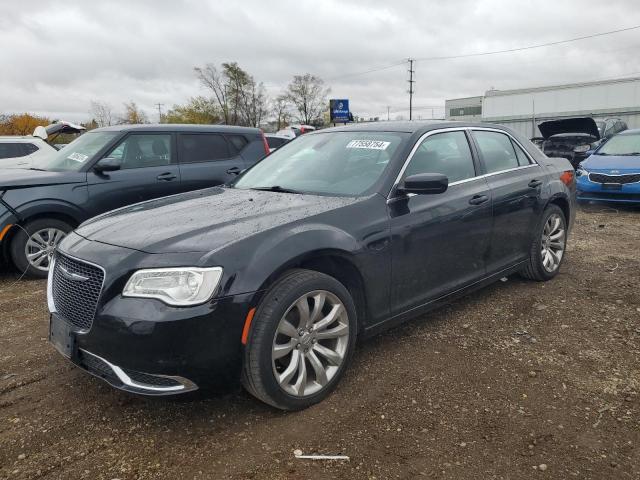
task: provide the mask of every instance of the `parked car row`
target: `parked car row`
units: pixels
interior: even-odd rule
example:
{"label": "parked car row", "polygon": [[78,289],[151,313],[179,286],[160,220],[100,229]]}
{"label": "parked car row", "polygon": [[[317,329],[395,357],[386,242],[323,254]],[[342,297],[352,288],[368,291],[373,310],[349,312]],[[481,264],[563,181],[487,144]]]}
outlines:
{"label": "parked car row", "polygon": [[84,221],[101,213],[143,201],[226,183],[270,152],[260,129],[238,127],[183,125],[159,125],[155,126],[120,126],[95,129],[81,136],[63,149],[45,157],[36,159],[28,169],[0,169],[0,242],[5,259],[11,261],[19,271],[35,277],[45,277],[58,244],[70,232]]}
{"label": "parked car row", "polygon": [[[334,389],[346,370],[358,338],[376,333],[515,272],[540,282],[554,278],[563,261],[567,237],[575,216],[575,176],[567,159],[549,159],[528,141],[507,128],[485,124],[400,122],[346,126],[305,134],[255,163],[266,152],[260,132],[219,127],[184,127],[108,128],[88,133],[64,149],[37,179],[4,181],[4,221],[18,214],[28,219],[33,205],[65,205],[65,221],[56,229],[67,236],[59,243],[52,224],[39,223],[41,218],[60,219],[49,214],[26,223],[25,247],[27,260],[46,257],[35,270],[49,268],[50,342],[73,363],[117,388],[144,395],[169,395],[192,391],[222,379],[240,379],[250,394],[282,410],[297,410],[321,401]],[[72,215],[76,224],[88,216],[141,199],[190,188],[216,181],[225,185],[147,201],[99,215],[68,234]],[[207,179],[219,161],[218,177]],[[212,162],[210,151],[221,152]]]}

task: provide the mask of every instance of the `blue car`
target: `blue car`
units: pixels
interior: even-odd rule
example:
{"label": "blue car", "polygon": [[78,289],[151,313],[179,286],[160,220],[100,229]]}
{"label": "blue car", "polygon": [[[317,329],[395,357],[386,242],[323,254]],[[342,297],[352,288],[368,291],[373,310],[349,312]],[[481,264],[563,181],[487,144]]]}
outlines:
{"label": "blue car", "polygon": [[609,141],[602,145],[589,157],[580,163],[576,171],[577,181],[577,199],[583,201],[591,200],[613,202],[635,203],[640,204],[640,129],[625,131],[613,137]]}

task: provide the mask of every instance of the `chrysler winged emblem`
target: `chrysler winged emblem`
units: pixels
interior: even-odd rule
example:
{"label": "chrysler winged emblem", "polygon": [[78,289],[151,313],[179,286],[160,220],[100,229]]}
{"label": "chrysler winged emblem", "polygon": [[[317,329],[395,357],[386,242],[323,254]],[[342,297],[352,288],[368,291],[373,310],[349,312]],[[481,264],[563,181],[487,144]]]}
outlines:
{"label": "chrysler winged emblem", "polygon": [[61,265],[58,266],[63,276],[68,279],[74,281],[84,282],[88,280],[88,277],[83,276],[73,272],[71,272]]}

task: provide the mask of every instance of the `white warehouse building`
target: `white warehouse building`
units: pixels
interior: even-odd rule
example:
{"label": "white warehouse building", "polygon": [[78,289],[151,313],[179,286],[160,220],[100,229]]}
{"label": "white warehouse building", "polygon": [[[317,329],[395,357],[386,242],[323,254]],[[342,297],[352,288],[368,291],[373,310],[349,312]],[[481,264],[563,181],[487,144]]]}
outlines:
{"label": "white warehouse building", "polygon": [[511,90],[489,90],[481,97],[473,97],[445,100],[446,119],[454,120],[477,121],[496,123],[510,127],[529,138],[540,136],[537,125],[545,120],[589,116],[599,119],[617,118],[625,122],[629,128],[640,128],[640,77],[620,79]]}

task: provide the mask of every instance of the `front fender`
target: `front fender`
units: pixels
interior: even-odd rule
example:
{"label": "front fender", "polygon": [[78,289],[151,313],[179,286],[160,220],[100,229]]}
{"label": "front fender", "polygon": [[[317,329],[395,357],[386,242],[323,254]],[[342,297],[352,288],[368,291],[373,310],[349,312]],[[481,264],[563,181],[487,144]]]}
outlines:
{"label": "front fender", "polygon": [[271,235],[247,240],[224,252],[224,271],[234,272],[233,276],[229,278],[224,286],[225,294],[232,295],[260,290],[268,287],[282,272],[303,261],[321,255],[333,254],[353,258],[362,250],[356,239],[342,230],[326,225],[308,224],[286,229]]}
{"label": "front fender", "polygon": [[75,227],[87,218],[87,213],[77,206],[71,203],[56,199],[38,199],[22,205],[16,209],[17,215],[21,222],[28,221],[29,218],[51,214],[63,215],[75,221]]}

